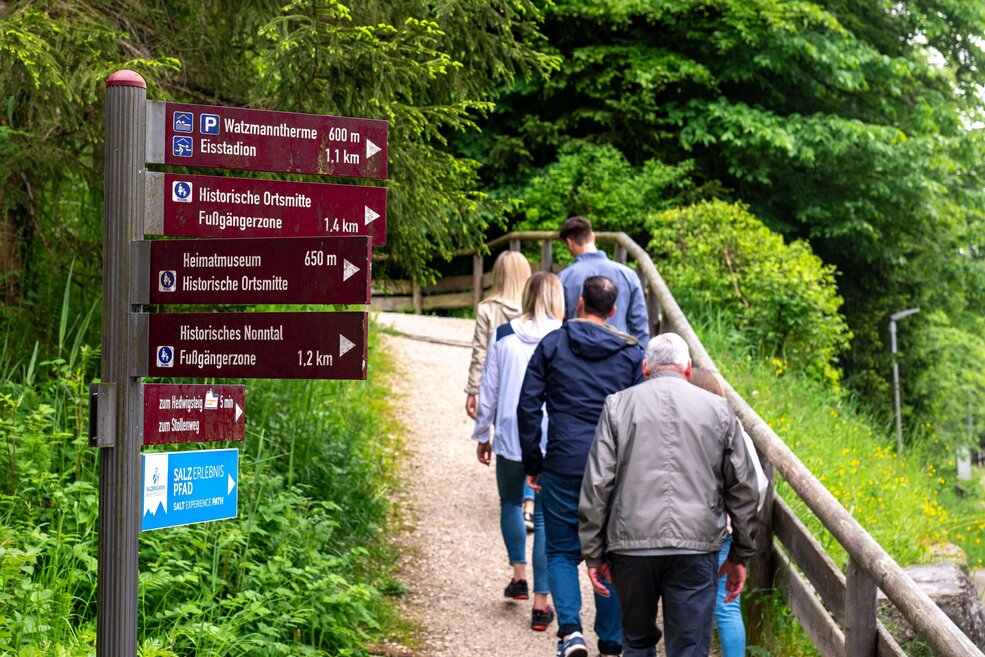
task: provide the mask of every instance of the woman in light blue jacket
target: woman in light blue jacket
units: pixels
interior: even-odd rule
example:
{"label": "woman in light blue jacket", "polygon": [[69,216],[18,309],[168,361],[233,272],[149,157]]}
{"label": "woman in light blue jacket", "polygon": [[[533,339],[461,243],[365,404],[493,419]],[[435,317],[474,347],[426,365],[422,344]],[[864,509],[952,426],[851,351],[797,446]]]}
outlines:
{"label": "woman in light blue jacket", "polygon": [[[477,442],[477,456],[480,463],[490,465],[492,452],[496,453],[496,477],[500,500],[500,524],[513,575],[503,594],[508,598],[524,600],[529,598],[526,570],[526,532],[522,510],[523,491],[526,480],[517,431],[516,408],[528,361],[544,335],[560,327],[564,309],[563,287],[555,275],[539,271],[528,280],[523,293],[521,315],[498,328],[489,348],[481,380],[478,404],[478,413],[472,439]],[[543,516],[537,499],[534,514],[533,581],[534,599],[531,628],[538,631],[545,631],[555,616],[548,602],[549,593],[544,542]],[[543,421],[542,450],[546,442],[546,412]],[[490,441],[490,427],[495,425],[494,436]]]}

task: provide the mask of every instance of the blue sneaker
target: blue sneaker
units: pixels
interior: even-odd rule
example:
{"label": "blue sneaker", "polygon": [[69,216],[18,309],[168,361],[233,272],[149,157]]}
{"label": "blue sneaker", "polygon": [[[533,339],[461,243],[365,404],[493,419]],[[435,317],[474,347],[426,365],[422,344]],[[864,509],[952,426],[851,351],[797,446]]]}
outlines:
{"label": "blue sneaker", "polygon": [[580,632],[574,632],[558,643],[557,657],[588,657],[588,652],[586,644]]}

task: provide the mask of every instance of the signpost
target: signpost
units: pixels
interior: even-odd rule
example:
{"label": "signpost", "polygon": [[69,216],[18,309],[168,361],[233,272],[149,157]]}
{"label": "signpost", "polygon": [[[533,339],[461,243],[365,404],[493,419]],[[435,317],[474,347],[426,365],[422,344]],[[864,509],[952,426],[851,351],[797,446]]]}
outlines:
{"label": "signpost", "polygon": [[194,442],[243,441],[245,433],[245,399],[246,387],[242,385],[166,384],[145,384],[143,388],[144,394],[144,445],[169,444]]}
{"label": "signpost", "polygon": [[238,448],[168,453],[151,453],[142,455],[142,510],[141,531],[235,518],[238,504]]}
{"label": "signpost", "polygon": [[194,377],[320,379],[366,379],[367,312],[278,312],[274,313],[174,313],[150,315],[148,364],[141,374],[156,377]]}
{"label": "signpost", "polygon": [[137,265],[142,266],[147,283],[137,288],[134,303],[176,304],[249,304],[266,303],[299,304],[306,303],[369,304],[371,295],[370,284],[371,249],[368,237],[217,240],[178,240],[138,242],[136,246],[142,257],[137,257]]}
{"label": "signpost", "polygon": [[[371,246],[386,244],[386,189],[379,187],[262,180],[145,171],[144,163],[386,179],[388,164],[388,126],[387,121],[147,101],[145,80],[131,71],[118,71],[107,80],[103,254],[103,325],[101,383],[95,386],[91,439],[100,449],[98,570],[96,657],[137,657],[138,547],[140,531],[237,517],[238,449],[140,454],[141,445],[244,439],[245,385],[142,384],[141,377],[366,379],[367,312],[252,313],[145,313],[140,307],[149,304],[364,304],[370,301]],[[145,234],[215,239],[144,241]]]}
{"label": "signpost", "polygon": [[387,175],[388,153],[388,126],[387,121],[214,106],[154,102],[147,102],[147,162],[173,165],[300,173],[385,179]]}
{"label": "signpost", "polygon": [[146,175],[147,215],[144,233],[157,235],[224,238],[259,237],[306,237],[370,235],[374,246],[385,246],[387,195],[385,187],[262,180],[255,179],[151,172]]}

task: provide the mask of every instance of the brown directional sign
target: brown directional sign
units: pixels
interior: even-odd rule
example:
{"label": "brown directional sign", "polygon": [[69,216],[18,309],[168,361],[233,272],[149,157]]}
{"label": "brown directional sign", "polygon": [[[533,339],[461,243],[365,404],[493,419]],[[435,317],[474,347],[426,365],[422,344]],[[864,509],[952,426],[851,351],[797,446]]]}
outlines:
{"label": "brown directional sign", "polygon": [[257,179],[149,172],[146,176],[146,210],[145,233],[156,235],[226,238],[273,237],[311,237],[367,235],[372,237],[374,246],[386,245],[386,187],[261,180]]}
{"label": "brown directional sign", "polygon": [[153,314],[149,316],[148,362],[146,368],[138,368],[137,376],[180,377],[319,379],[366,379],[367,312],[278,312],[274,313],[187,313]]}
{"label": "brown directional sign", "polygon": [[147,162],[175,165],[318,174],[385,179],[387,175],[387,152],[388,126],[387,121],[214,106],[152,102],[148,102],[147,125],[148,137]]}
{"label": "brown directional sign", "polygon": [[175,304],[245,304],[268,303],[296,304],[309,303],[368,304],[370,300],[371,247],[367,236],[337,238],[307,238],[220,240],[175,240],[143,242],[150,252],[150,261],[137,264],[149,268],[149,300],[138,297],[135,303]]}
{"label": "brown directional sign", "polygon": [[143,388],[144,402],[144,445],[223,441],[243,441],[245,433],[245,385],[165,384],[145,384]]}

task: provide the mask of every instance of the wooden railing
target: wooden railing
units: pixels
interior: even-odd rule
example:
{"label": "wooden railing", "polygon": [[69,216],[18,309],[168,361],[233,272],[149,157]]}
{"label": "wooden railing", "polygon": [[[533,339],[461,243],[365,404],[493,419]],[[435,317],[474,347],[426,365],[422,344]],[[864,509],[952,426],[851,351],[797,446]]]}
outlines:
{"label": "wooden railing", "polygon": [[[769,591],[775,584],[819,652],[825,657],[907,657],[905,653],[876,616],[876,590],[881,590],[937,657],[985,657],[980,650],[856,521],[743,398],[719,375],[731,406],[754,441],[772,485],[760,519],[765,530],[759,533],[757,555],[749,567],[749,591]],[[615,244],[614,260],[626,261],[627,254],[634,259],[647,296],[653,335],[663,330],[676,332],[688,342],[694,364],[717,372],[717,368],[646,252],[624,233],[597,233],[598,242]],[[409,307],[418,312],[437,307],[465,307],[479,303],[485,282],[484,259],[473,250],[465,250],[455,255],[473,255],[473,274],[427,288],[401,283],[390,289],[410,291]],[[775,468],[821,523],[835,537],[850,557],[845,574],[780,497],[774,494],[773,476]],[[487,245],[490,251],[505,244],[518,251],[522,241],[541,241],[541,255],[537,268],[555,271],[552,255],[557,232],[517,232],[495,239]],[[398,304],[374,297],[374,308],[399,308]],[[753,617],[762,613],[754,608],[760,596],[753,596]],[[754,617],[750,629],[756,631]]]}

